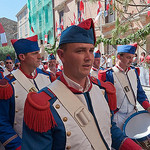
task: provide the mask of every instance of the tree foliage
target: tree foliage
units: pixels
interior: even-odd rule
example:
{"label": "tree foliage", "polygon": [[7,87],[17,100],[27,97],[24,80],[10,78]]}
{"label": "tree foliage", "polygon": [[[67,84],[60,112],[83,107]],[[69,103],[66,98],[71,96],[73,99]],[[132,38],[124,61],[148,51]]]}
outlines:
{"label": "tree foliage", "polygon": [[[146,42],[146,38],[149,34],[150,36],[150,24],[147,24],[144,28],[140,27],[139,26],[139,30],[135,31],[133,27],[133,22],[136,22],[136,16],[140,16],[143,12],[147,12],[150,5],[147,0],[143,0],[142,2],[137,4],[137,1],[135,0],[107,0],[107,1],[107,2],[112,3],[113,10],[117,15],[117,17],[115,21],[115,28],[116,29],[112,30],[111,38],[104,38],[100,35],[97,39],[96,46],[100,43],[103,42],[105,46],[105,44],[113,45],[117,45],[120,44],[120,45],[124,44],[128,44],[136,41],[141,48]],[[105,2],[106,0],[90,0],[90,1],[95,2],[100,1],[101,3]],[[130,28],[132,32],[129,36],[128,32]],[[133,7],[134,9],[134,11],[130,11],[132,10]],[[122,36],[126,34],[126,37]],[[141,49],[145,50],[145,52],[147,51],[143,48]],[[129,8],[130,6],[130,10]]]}
{"label": "tree foliage", "polygon": [[48,54],[54,53],[52,54],[56,55],[56,52],[58,48],[58,46],[56,46],[56,43],[58,39],[57,38],[56,36],[54,43],[51,47],[52,48],[47,48],[46,46],[45,51],[47,51]]}
{"label": "tree foliage", "polygon": [[13,47],[9,46],[4,46],[6,47],[0,47],[0,61],[3,60],[3,62],[8,54],[11,56],[14,61],[15,59],[15,51]]}
{"label": "tree foliage", "polygon": [[[141,29],[136,32],[129,35],[125,38],[116,38],[115,39],[116,35],[114,35],[111,39],[103,38],[100,36],[98,37],[96,43],[96,47],[99,43],[103,42],[104,44],[115,45],[121,45],[128,44],[134,42],[138,42],[138,43],[142,40],[143,42],[144,40],[143,45],[145,41],[147,36],[150,34],[150,22],[145,28]],[[117,34],[116,30],[117,30],[115,27],[114,32],[114,33],[113,32],[112,30],[112,34],[114,34]],[[121,31],[122,33],[125,31]]]}

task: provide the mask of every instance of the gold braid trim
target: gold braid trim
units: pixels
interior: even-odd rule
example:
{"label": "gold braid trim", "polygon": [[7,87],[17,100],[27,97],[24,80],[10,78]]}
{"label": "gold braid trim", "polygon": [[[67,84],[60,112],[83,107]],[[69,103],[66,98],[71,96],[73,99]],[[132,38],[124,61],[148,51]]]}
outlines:
{"label": "gold braid trim", "polygon": [[11,137],[6,141],[3,143],[3,146],[5,146],[14,139],[18,137],[17,133],[16,135],[15,135]]}

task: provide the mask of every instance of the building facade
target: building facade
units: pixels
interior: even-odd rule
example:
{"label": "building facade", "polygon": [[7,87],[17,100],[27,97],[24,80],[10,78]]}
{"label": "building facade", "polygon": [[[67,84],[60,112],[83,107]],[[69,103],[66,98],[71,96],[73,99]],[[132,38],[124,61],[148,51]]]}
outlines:
{"label": "building facade", "polygon": [[29,13],[29,25],[32,30],[31,32],[30,30],[30,35],[32,35],[37,34],[40,41],[40,44],[44,44],[46,40],[46,44],[53,44],[54,40],[54,36],[53,19],[53,1],[51,0],[28,0],[27,7],[28,5]]}
{"label": "building facade", "polygon": [[21,38],[25,38],[29,36],[30,29],[29,26],[28,15],[28,11],[27,4],[17,13],[16,18],[17,16],[18,30],[18,38],[20,39]]}
{"label": "building facade", "polygon": [[[131,6],[125,7],[127,6],[122,6],[118,3],[117,6],[120,5],[120,9],[125,15],[124,17],[120,17],[119,13],[113,8],[113,4],[114,0],[110,0],[100,1],[91,2],[90,0],[55,0],[54,3],[55,31],[56,31],[54,35],[59,37],[60,31],[62,31],[73,23],[74,19],[76,24],[80,22],[80,20],[86,19],[90,17],[91,18],[95,21],[95,25],[96,35],[98,38],[100,35],[104,38],[108,38],[109,40],[112,36],[112,30],[115,29],[115,22],[118,16],[119,19],[123,24],[130,23],[128,33],[127,31],[124,35],[120,35],[120,38],[123,38],[132,33],[135,32],[140,29],[144,28],[150,21],[150,17],[147,16],[148,9],[143,9],[147,4],[142,0],[136,0],[136,4],[144,7],[138,7],[138,8],[131,3]],[[101,53],[106,54],[111,54],[116,52],[116,46],[110,45],[105,45],[101,42],[97,47],[96,49],[100,49]],[[143,49],[148,50],[150,38],[148,35],[147,38],[146,42],[142,47],[138,47],[138,56],[142,50],[143,52]],[[98,12],[98,7],[100,11],[99,16],[98,15],[97,10]],[[134,13],[133,18],[129,16],[131,15]],[[80,6],[82,4],[83,9],[83,11]],[[127,16],[130,20],[126,20]]]}
{"label": "building facade", "polygon": [[17,22],[4,17],[2,18],[0,18],[0,22],[2,25],[5,31],[6,36],[7,40],[8,47],[10,44],[11,46],[11,39],[16,39],[17,37]]}

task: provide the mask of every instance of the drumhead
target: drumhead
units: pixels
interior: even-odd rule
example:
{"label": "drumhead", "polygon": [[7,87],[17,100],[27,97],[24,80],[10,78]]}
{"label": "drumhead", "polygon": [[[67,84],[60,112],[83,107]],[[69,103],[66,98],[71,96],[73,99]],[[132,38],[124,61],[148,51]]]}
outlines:
{"label": "drumhead", "polygon": [[127,136],[132,139],[137,139],[135,140],[142,141],[144,140],[148,137],[146,136],[150,137],[150,113],[149,113],[146,111],[140,111],[138,112],[137,112],[131,115],[125,122],[123,127],[123,131],[125,134]]}

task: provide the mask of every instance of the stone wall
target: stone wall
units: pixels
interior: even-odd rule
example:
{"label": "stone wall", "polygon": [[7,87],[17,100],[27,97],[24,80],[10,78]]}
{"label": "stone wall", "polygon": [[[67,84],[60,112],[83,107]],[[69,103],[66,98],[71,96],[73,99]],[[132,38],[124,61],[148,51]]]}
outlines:
{"label": "stone wall", "polygon": [[9,40],[14,39],[18,38],[17,37],[17,22],[6,18],[4,17],[2,18],[0,18],[0,21],[3,26],[4,29],[6,34],[8,45],[11,45],[11,41]]}

